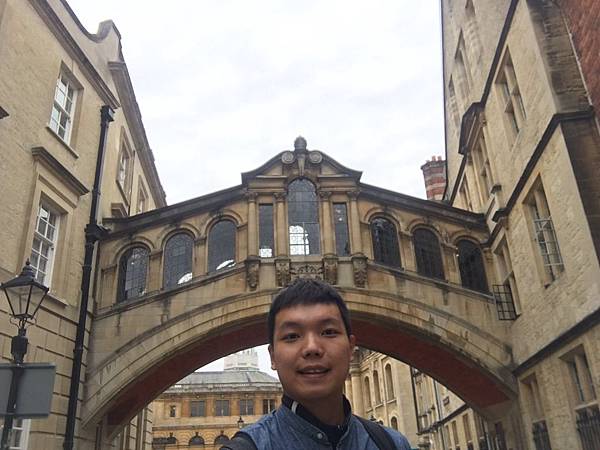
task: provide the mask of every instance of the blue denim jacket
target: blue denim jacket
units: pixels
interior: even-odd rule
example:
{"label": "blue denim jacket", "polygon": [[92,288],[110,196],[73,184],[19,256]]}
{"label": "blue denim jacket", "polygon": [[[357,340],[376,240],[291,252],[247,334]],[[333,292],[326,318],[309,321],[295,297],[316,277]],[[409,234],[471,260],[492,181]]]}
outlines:
{"label": "blue denim jacket", "polygon": [[[251,437],[259,450],[318,450],[333,449],[326,436],[321,430],[293,412],[288,407],[281,405],[275,412],[262,418],[256,423],[245,427],[242,431]],[[347,430],[342,437],[335,450],[379,450],[372,440],[363,426],[356,417],[352,415],[349,420]],[[397,450],[410,450],[411,448],[406,438],[400,433],[388,428],[384,428],[395,442]]]}

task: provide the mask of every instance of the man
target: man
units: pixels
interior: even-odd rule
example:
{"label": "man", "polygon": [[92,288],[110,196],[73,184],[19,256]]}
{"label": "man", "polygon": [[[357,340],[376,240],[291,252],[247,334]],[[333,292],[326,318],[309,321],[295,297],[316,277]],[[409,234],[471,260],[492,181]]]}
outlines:
{"label": "man", "polygon": [[221,449],[296,450],[327,449],[352,450],[367,450],[386,449],[411,450],[408,441],[400,433],[365,420],[351,414],[350,405],[343,392],[355,343],[355,336],[351,334],[349,312],[342,298],[332,287],[321,281],[309,279],[299,279],[294,284],[283,290],[273,300],[268,317],[269,349],[272,368],[277,371],[284,391],[282,405],[273,413],[264,417],[257,423],[247,427]]}

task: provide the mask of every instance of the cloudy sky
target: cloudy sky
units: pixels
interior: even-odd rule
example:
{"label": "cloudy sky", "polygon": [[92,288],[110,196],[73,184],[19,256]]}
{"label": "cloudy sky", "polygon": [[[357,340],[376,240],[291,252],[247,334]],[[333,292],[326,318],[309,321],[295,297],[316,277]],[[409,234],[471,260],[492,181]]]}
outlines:
{"label": "cloudy sky", "polygon": [[420,166],[433,155],[444,155],[440,28],[438,0],[373,0],[369,1],[343,0],[173,0],[168,3],[156,0],[68,0],[72,8],[89,31],[95,32],[100,21],[112,18],[121,33],[124,53],[169,205],[241,183],[240,173],[256,168],[282,150],[291,149],[297,135],[306,137],[309,149],[319,149],[350,168],[363,171],[363,182],[420,197],[425,195]]}

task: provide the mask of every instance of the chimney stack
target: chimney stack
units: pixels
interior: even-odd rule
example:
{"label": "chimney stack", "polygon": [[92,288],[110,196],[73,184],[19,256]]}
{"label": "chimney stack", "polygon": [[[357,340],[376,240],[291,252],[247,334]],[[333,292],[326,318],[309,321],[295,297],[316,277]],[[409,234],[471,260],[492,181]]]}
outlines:
{"label": "chimney stack", "polygon": [[427,198],[429,200],[442,201],[446,183],[446,171],[445,160],[443,160],[441,156],[432,156],[431,162],[429,160],[420,168],[423,172]]}

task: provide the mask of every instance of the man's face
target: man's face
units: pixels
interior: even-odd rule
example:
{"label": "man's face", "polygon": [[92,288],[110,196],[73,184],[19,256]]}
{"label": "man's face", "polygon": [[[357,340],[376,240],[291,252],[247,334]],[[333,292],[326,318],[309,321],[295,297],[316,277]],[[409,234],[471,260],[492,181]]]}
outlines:
{"label": "man's face", "polygon": [[300,305],[282,309],[275,317],[273,344],[269,346],[272,368],[277,371],[285,393],[295,400],[307,407],[317,404],[334,405],[341,400],[345,380],[347,376],[355,342],[354,335],[348,336],[338,307],[334,304],[314,304],[312,305]]}

